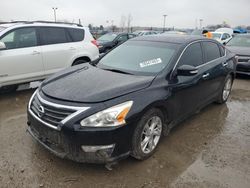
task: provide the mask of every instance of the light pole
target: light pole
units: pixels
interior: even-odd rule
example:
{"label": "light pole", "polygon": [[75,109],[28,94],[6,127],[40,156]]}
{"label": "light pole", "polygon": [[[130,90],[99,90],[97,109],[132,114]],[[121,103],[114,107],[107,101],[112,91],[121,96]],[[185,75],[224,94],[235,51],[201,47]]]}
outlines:
{"label": "light pole", "polygon": [[56,10],[59,8],[55,7],[52,7],[52,8],[54,12],[54,19],[56,23]]}
{"label": "light pole", "polygon": [[199,19],[200,23],[200,29],[202,29],[202,25],[203,19]]}
{"label": "light pole", "polygon": [[163,29],[163,33],[165,31],[165,27],[166,19],[167,15],[163,15],[164,19]]}

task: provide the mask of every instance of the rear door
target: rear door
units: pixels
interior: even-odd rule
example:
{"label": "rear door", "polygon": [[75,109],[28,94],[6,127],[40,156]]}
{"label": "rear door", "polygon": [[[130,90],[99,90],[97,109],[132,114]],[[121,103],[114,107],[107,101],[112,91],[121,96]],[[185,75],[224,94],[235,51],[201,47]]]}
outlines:
{"label": "rear door", "polygon": [[67,28],[59,27],[40,27],[39,32],[39,34],[41,42],[42,55],[45,69],[45,75],[49,75],[69,66],[73,58],[77,52],[77,49],[72,40],[69,34],[66,29]]}
{"label": "rear door", "polygon": [[224,81],[226,75],[225,72],[225,67],[223,55],[218,44],[214,42],[210,41],[203,41],[202,44],[203,51],[204,53],[204,57],[205,61],[203,65],[199,66],[199,70],[203,70],[203,72],[201,84],[203,85],[203,89],[200,91],[202,96],[200,100],[202,104],[206,104],[212,100],[217,96],[221,86]]}
{"label": "rear door", "polygon": [[41,49],[38,45],[37,29],[34,27],[27,27],[23,28],[19,28],[11,31],[6,34],[0,38],[0,41],[5,43],[6,49],[0,51],[0,84],[6,85],[24,82],[42,78],[44,77],[44,68],[41,53]]}

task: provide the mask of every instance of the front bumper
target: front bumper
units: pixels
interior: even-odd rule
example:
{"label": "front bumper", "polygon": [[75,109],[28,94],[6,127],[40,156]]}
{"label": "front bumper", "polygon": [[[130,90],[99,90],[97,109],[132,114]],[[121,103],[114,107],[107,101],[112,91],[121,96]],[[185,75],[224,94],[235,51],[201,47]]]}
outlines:
{"label": "front bumper", "polygon": [[77,162],[88,163],[111,163],[126,157],[130,154],[131,138],[131,132],[128,125],[123,126],[123,127],[107,129],[95,129],[85,128],[81,130],[76,130],[73,128],[68,127],[64,127],[59,131],[46,126],[36,119],[28,112],[28,127],[27,132],[44,147],[51,152],[60,158],[64,158],[72,160]]}

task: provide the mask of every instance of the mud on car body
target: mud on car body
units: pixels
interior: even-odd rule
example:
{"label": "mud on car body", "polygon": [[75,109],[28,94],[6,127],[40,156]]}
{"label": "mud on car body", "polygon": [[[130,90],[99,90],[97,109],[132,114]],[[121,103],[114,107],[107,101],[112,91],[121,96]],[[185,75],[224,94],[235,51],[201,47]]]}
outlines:
{"label": "mud on car body", "polygon": [[235,74],[235,56],[216,41],[195,36],[188,36],[150,36],[134,38],[124,43],[96,61],[86,65],[79,65],[63,71],[45,80],[31,98],[28,107],[28,131],[39,143],[58,156],[80,162],[97,163],[111,163],[130,155],[140,160],[150,157],[155,151],[162,136],[167,134],[172,127],[198,110],[213,102],[224,103],[228,99]]}

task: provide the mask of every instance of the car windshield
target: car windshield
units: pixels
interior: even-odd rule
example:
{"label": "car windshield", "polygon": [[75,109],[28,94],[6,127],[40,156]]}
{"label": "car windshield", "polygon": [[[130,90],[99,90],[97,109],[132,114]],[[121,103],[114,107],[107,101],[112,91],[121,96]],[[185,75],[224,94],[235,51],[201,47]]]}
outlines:
{"label": "car windshield", "polygon": [[173,57],[179,48],[179,45],[177,44],[159,42],[143,41],[129,41],[119,46],[110,52],[105,56],[98,62],[97,67],[104,69],[112,70],[114,71],[137,75],[155,75],[165,68],[170,62]]}
{"label": "car windshield", "polygon": [[98,37],[98,41],[113,41],[117,36],[117,34],[113,33],[110,33],[106,34],[102,36],[99,38]]}
{"label": "car windshield", "polygon": [[249,34],[248,36],[242,36],[238,35],[236,36],[230,40],[227,44],[227,46],[233,46],[246,47],[250,47],[250,38]]}
{"label": "car windshield", "polygon": [[219,33],[212,33],[212,38],[215,39],[220,39],[221,38],[221,34]]}

